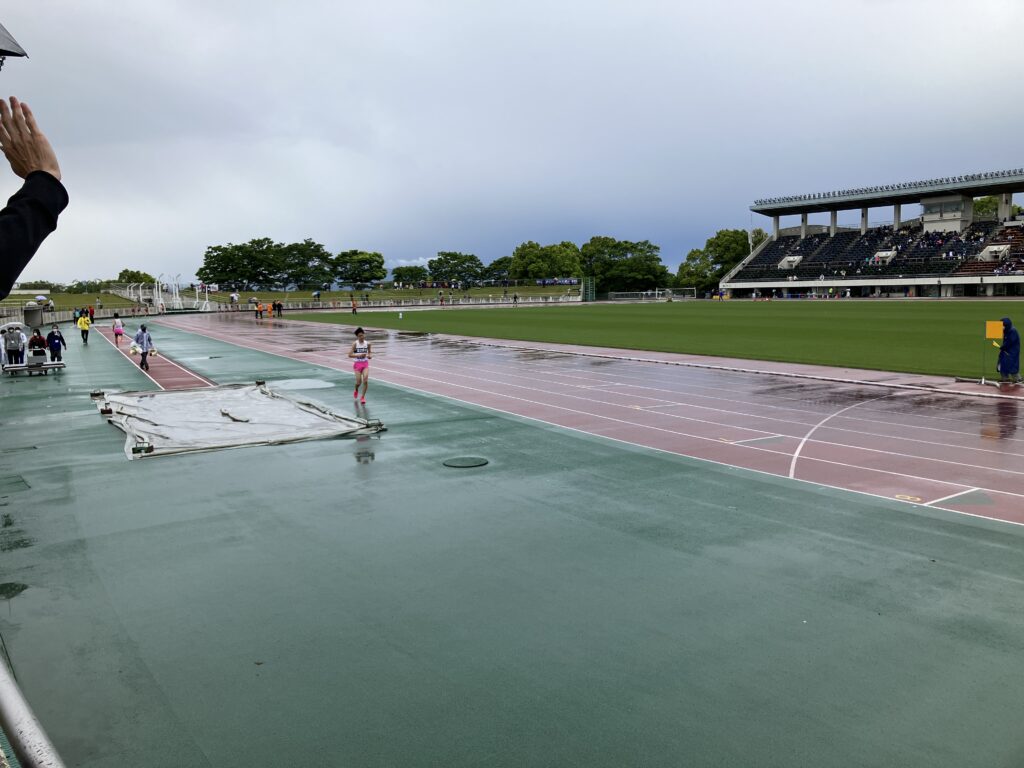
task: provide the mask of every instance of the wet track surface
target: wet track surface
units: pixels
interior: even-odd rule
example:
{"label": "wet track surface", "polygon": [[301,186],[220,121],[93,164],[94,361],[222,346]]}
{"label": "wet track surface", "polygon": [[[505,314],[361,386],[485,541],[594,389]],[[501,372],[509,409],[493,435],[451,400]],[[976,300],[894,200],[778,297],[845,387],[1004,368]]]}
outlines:
{"label": "wet track surface", "polygon": [[[374,345],[373,377],[394,384],[637,445],[825,485],[1012,522],[1024,522],[1024,434],[1019,400],[975,397],[609,359],[531,349],[504,348],[426,334],[371,330],[368,337]],[[245,315],[194,315],[160,319],[161,323],[242,346],[346,371],[352,368],[346,355],[352,329],[348,326],[269,320],[258,323]]]}

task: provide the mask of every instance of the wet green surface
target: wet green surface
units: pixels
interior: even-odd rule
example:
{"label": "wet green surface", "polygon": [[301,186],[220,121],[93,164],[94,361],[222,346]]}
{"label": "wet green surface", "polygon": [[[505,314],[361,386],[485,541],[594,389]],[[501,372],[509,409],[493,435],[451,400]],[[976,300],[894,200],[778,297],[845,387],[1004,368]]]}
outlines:
{"label": "wet green surface", "polygon": [[[20,476],[30,487],[0,497],[12,522],[0,534],[29,543],[0,552],[0,584],[17,584],[0,598],[0,629],[26,693],[69,764],[77,766],[662,766],[1019,766],[1024,760],[1024,629],[1022,529],[820,489],[615,444],[374,384],[368,413],[390,426],[381,439],[307,443],[127,462],[120,435],[97,415],[87,395],[92,388],[142,388],[146,381],[102,341],[83,351],[74,340],[64,376],[0,381],[0,416],[5,432],[0,477]],[[348,375],[155,327],[158,348],[217,381],[304,380],[311,396],[344,411],[352,408]],[[491,462],[481,469],[446,469],[441,462],[454,456],[482,456]]]}

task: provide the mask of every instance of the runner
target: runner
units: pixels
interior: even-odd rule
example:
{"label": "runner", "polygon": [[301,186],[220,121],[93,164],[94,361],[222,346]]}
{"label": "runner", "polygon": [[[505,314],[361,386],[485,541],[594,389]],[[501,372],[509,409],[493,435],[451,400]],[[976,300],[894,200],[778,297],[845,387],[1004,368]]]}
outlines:
{"label": "runner", "polygon": [[119,346],[121,338],[124,334],[124,323],[120,318],[118,312],[115,312],[113,318],[112,328],[115,340],[115,345]]}
{"label": "runner", "polygon": [[365,340],[365,331],[360,326],[355,332],[357,339],[352,345],[348,357],[355,360],[353,366],[355,377],[355,386],[353,397],[358,399],[360,383],[362,385],[362,396],[360,403],[366,404],[366,392],[368,384],[369,366],[369,361],[372,357],[371,344]]}

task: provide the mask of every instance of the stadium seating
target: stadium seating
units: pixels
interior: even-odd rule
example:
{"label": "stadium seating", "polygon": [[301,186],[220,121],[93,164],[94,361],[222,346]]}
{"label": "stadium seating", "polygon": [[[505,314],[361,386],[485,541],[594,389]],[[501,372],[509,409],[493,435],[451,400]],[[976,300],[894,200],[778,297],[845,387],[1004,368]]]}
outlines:
{"label": "stadium seating", "polygon": [[[895,232],[891,226],[874,227],[862,235],[857,230],[841,230],[833,238],[826,234],[816,234],[802,240],[795,236],[784,237],[771,244],[732,278],[733,282],[776,280],[800,281],[871,276],[888,277],[921,276],[941,276],[951,274],[961,268],[988,245],[997,243],[999,235],[993,237],[992,232],[998,225],[994,222],[981,222],[973,225],[962,233],[940,232],[924,233],[919,224],[902,228]],[[1012,244],[1013,257],[1024,263],[1024,229],[1002,232],[1005,241]],[[803,255],[801,262],[794,269],[778,269],[777,265],[785,256]],[[894,251],[891,260],[877,259],[875,254]]]}

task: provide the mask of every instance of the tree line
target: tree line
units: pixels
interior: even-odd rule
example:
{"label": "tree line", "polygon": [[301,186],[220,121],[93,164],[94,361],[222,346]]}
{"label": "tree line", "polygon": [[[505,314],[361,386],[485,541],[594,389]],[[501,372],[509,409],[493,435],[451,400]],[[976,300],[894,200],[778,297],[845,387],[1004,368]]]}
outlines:
{"label": "tree line", "polygon": [[63,283],[44,280],[18,282],[19,289],[34,290],[47,293],[89,294],[101,292],[122,285],[134,283],[156,283],[156,278],[146,272],[130,269],[123,269],[115,279],[77,280],[67,283]]}
{"label": "tree line", "polygon": [[[394,282],[412,286],[428,281],[470,286],[482,283],[499,284],[504,281],[593,276],[597,292],[643,290],[668,287],[695,287],[700,292],[714,289],[724,275],[750,253],[751,241],[755,248],[768,234],[756,228],[751,239],[744,229],[721,230],[707,240],[703,248],[690,250],[674,277],[661,260],[660,247],[648,241],[630,241],[595,235],[580,247],[570,241],[542,245],[532,240],[519,244],[510,256],[502,256],[485,265],[477,255],[452,251],[439,252],[423,266],[396,266],[390,275]],[[362,287],[387,279],[383,254],[355,249],[332,254],[323,245],[308,238],[298,243],[278,243],[269,238],[256,238],[246,243],[209,246],[196,274],[200,281],[241,290],[264,290],[289,287],[325,288],[333,284]],[[40,281],[20,282],[22,288],[56,292],[87,293],[106,289],[116,284],[156,282],[152,274],[124,268],[114,280],[75,281],[69,284]]]}
{"label": "tree line", "polygon": [[[545,245],[530,241],[519,244],[510,255],[495,259],[486,265],[474,254],[442,250],[424,266],[402,266],[392,269],[392,281],[412,285],[427,281],[472,285],[492,281],[594,276],[598,292],[613,290],[642,290],[670,285],[673,277],[661,260],[660,247],[648,241],[634,242],[596,235],[581,246],[569,241]],[[294,287],[326,286],[332,284],[362,286],[384,280],[387,276],[383,256],[377,252],[350,249],[333,255],[321,244],[309,239],[296,243],[278,243],[269,238],[258,238],[242,244],[213,245],[207,248],[196,277],[207,283],[234,286],[243,290]]]}

